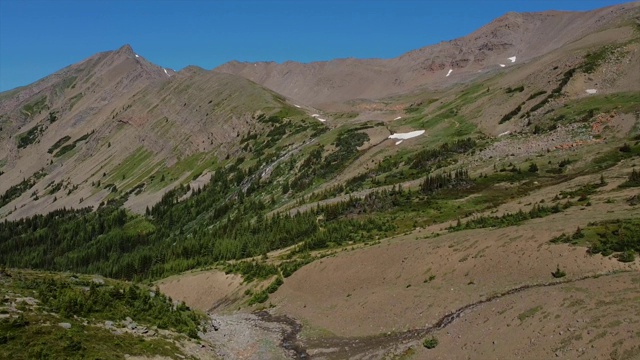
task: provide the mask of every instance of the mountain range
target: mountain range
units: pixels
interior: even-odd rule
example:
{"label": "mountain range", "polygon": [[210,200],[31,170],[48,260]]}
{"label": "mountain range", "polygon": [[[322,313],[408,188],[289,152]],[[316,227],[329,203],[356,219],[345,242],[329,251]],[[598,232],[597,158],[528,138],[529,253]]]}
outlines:
{"label": "mountain range", "polygon": [[[640,3],[635,2],[584,12],[508,13],[466,36],[417,49],[391,59],[339,59],[321,62],[230,62],[210,70],[192,66],[176,71],[151,63],[129,45],[98,53],[29,85],[0,93],[0,260],[3,302],[0,314],[0,356],[14,357],[41,324],[55,320],[37,312],[40,306],[71,325],[103,332],[68,333],[88,357],[98,335],[110,342],[122,333],[170,343],[170,353],[134,348],[143,356],[214,358],[442,358],[454,357],[497,358],[633,358],[639,356],[637,284],[639,277],[640,164]],[[130,281],[143,282],[154,295],[161,292],[207,314],[207,320],[163,297],[154,305],[185,313],[169,320],[133,304],[142,296]],[[94,304],[65,312],[37,279],[53,275],[52,284]],[[135,321],[156,327],[151,336],[136,332]],[[129,303],[109,289],[132,289]],[[19,313],[28,314],[30,325],[14,326]],[[72,347],[55,348],[49,356],[66,356]],[[32,297],[37,300],[22,310],[16,305]],[[99,303],[83,290],[112,300]],[[101,275],[94,280],[74,273]]]}

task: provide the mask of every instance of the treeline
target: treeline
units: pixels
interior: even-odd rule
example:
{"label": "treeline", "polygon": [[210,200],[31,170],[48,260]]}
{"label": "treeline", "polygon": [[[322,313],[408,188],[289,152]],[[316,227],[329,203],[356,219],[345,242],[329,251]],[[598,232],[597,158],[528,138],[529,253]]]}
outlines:
{"label": "treeline", "polygon": [[422,192],[426,194],[435,192],[435,191],[448,188],[458,188],[472,185],[467,169],[459,169],[454,172],[427,176],[422,183],[420,188]]}
{"label": "treeline", "polygon": [[158,204],[147,211],[147,216],[133,215],[120,208],[118,201],[105,204],[92,213],[89,209],[75,210],[58,210],[46,215],[37,215],[16,221],[0,223],[0,263],[12,267],[95,273],[114,278],[127,279],[158,278],[190,269],[210,265],[216,262],[257,256],[273,250],[301,243],[308,249],[320,248],[349,241],[361,241],[389,229],[389,224],[373,219],[359,220],[334,217],[319,224],[317,213],[312,212],[294,215],[280,214],[267,218],[264,214],[268,206],[257,196],[247,196],[267,185],[254,182],[246,186],[246,192],[241,191],[245,178],[237,175],[242,170],[230,168],[216,171],[207,187],[193,191],[192,197],[179,201],[188,191],[188,187],[179,187],[167,193]]}
{"label": "treeline", "polygon": [[425,171],[431,171],[434,164],[451,156],[457,154],[463,154],[473,149],[477,146],[477,142],[472,138],[464,138],[466,139],[461,139],[451,142],[443,143],[439,148],[431,149],[425,149],[418,152],[412,156],[410,168],[413,169]]}
{"label": "treeline", "polygon": [[399,185],[396,189],[395,185],[392,189],[376,191],[371,192],[362,197],[354,197],[350,196],[346,201],[342,201],[332,204],[328,204],[318,208],[315,213],[322,214],[327,221],[334,220],[344,216],[353,215],[358,215],[384,211],[396,207],[403,206],[411,200],[412,196],[411,192],[405,192]]}
{"label": "treeline", "polygon": [[553,214],[558,213],[574,204],[567,202],[564,205],[556,204],[552,206],[548,206],[536,204],[527,212],[520,210],[515,213],[506,213],[500,216],[481,216],[471,219],[464,223],[459,220],[456,225],[448,227],[449,231],[456,231],[472,229],[487,228],[502,228],[517,225],[527,220],[544,217]]}
{"label": "treeline", "polygon": [[362,128],[356,128],[345,131],[339,134],[334,144],[336,148],[334,151],[323,157],[324,148],[320,146],[314,148],[302,163],[298,169],[298,175],[292,179],[286,188],[296,192],[301,192],[311,186],[316,179],[327,179],[341,171],[357,156],[359,147],[369,140],[369,136],[365,133],[357,131]]}
{"label": "treeline", "polygon": [[[375,168],[364,173],[358,175],[348,180],[343,188],[344,191],[354,191],[363,187],[364,183],[369,179],[374,186],[393,185],[406,181],[420,178],[429,173],[437,169],[455,164],[453,157],[457,154],[464,154],[476,148],[477,144],[476,140],[472,138],[466,138],[444,143],[437,148],[427,148],[419,151],[405,158],[402,154],[391,157],[387,157],[377,164]],[[403,164],[409,164],[408,169],[402,167]],[[381,175],[385,175],[384,178],[380,178]]]}

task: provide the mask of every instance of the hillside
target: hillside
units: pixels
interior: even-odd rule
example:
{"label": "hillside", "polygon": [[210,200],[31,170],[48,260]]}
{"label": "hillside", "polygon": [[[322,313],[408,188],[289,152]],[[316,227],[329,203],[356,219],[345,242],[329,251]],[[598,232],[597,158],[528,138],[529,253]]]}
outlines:
{"label": "hillside", "polygon": [[425,88],[431,90],[447,88],[454,84],[468,81],[484,74],[505,71],[510,67],[525,63],[582,38],[586,35],[632,19],[639,6],[637,2],[586,12],[508,13],[465,37],[421,48],[392,59],[342,59],[304,64],[289,61],[281,64],[271,62],[251,63],[229,62],[214,70],[239,75],[302,103],[328,109],[334,109],[337,103],[358,99],[377,99]]}
{"label": "hillside", "polygon": [[[51,328],[71,330],[48,356],[62,356],[78,349],[87,357],[114,350],[115,357],[261,359],[271,358],[360,359],[491,358],[595,358],[632,359],[640,356],[637,291],[640,267],[640,5],[633,3],[582,13],[507,14],[464,38],[420,49],[390,60],[344,60],[307,64],[228,64],[210,71],[194,66],[175,72],[150,63],[127,46],[93,56],[30,85],[0,94],[0,201],[0,289],[5,300],[0,305],[0,354],[16,357],[25,346],[41,352],[57,335]],[[105,320],[120,324],[119,333],[133,321],[154,330],[154,336],[125,331],[127,335],[104,331]],[[38,346],[29,341],[35,333],[47,335]],[[140,298],[156,305],[155,311],[139,304]],[[96,348],[96,338],[112,347]],[[71,323],[71,329],[48,324]],[[189,308],[208,313],[204,318]]]}
{"label": "hillside", "polygon": [[305,118],[279,96],[248,81],[231,75],[209,72],[193,67],[175,73],[148,63],[127,45],[116,51],[98,54],[78,64],[71,66],[32,85],[2,94],[0,108],[5,109],[1,117],[0,146],[5,150],[0,157],[2,176],[0,192],[9,194],[0,203],[0,216],[13,219],[63,208],[94,207],[111,199],[128,197],[127,207],[139,212],[158,201],[166,190],[197,178],[226,158],[239,157],[248,151],[241,149],[241,138],[252,132],[264,132],[265,124],[253,121],[260,115],[297,114],[293,119],[301,129],[316,121]]}

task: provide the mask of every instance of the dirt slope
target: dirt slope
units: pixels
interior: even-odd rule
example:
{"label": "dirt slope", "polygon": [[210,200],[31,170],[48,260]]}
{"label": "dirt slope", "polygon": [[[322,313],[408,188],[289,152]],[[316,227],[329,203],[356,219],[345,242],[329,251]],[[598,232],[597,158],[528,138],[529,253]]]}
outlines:
{"label": "dirt slope", "polygon": [[[324,62],[300,63],[290,61],[280,64],[272,62],[244,63],[234,61],[218,67],[215,71],[237,74],[305,104],[321,107],[331,107],[331,103],[342,102],[349,100],[378,98],[411,91],[423,87],[433,89],[446,87],[453,84],[467,81],[486,71],[501,71],[500,63],[508,67],[522,63],[561,47],[586,35],[638,15],[638,2],[585,12],[508,13],[467,36],[415,50],[393,59],[340,59]],[[515,62],[507,59],[516,56]]]}

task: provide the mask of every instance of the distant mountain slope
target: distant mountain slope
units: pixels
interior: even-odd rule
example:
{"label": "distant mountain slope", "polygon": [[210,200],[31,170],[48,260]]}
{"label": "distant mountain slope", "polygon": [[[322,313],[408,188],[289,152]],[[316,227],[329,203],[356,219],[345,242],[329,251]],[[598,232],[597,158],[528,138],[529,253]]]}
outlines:
{"label": "distant mountain slope", "polygon": [[[269,115],[289,107],[280,96],[239,76],[208,71],[195,67],[186,68],[179,73],[152,64],[126,45],[115,51],[103,52],[68,67],[33,84],[0,94],[0,194],[11,193],[0,204],[0,216],[21,217],[65,207],[97,206],[100,202],[113,198],[117,188],[118,194],[135,189],[140,196],[133,206],[140,210],[159,200],[165,190],[189,180],[220,160],[245,153],[241,148],[241,138],[251,131],[260,133],[270,125],[254,121],[259,114]],[[27,189],[18,188],[24,183]]]}
{"label": "distant mountain slope", "polygon": [[[514,57],[517,64],[547,53],[577,39],[616,23],[638,17],[639,3],[635,2],[586,12],[578,12],[508,13],[465,37],[415,50],[393,59],[339,59],[325,62],[299,63],[290,61],[280,64],[272,62],[246,63],[234,61],[223,65],[213,70],[239,75],[305,104],[322,107],[330,103],[362,98],[378,98],[414,90],[420,87],[439,88],[474,78],[480,73],[499,69],[514,64],[509,58]],[[423,31],[429,31],[426,23]]]}

